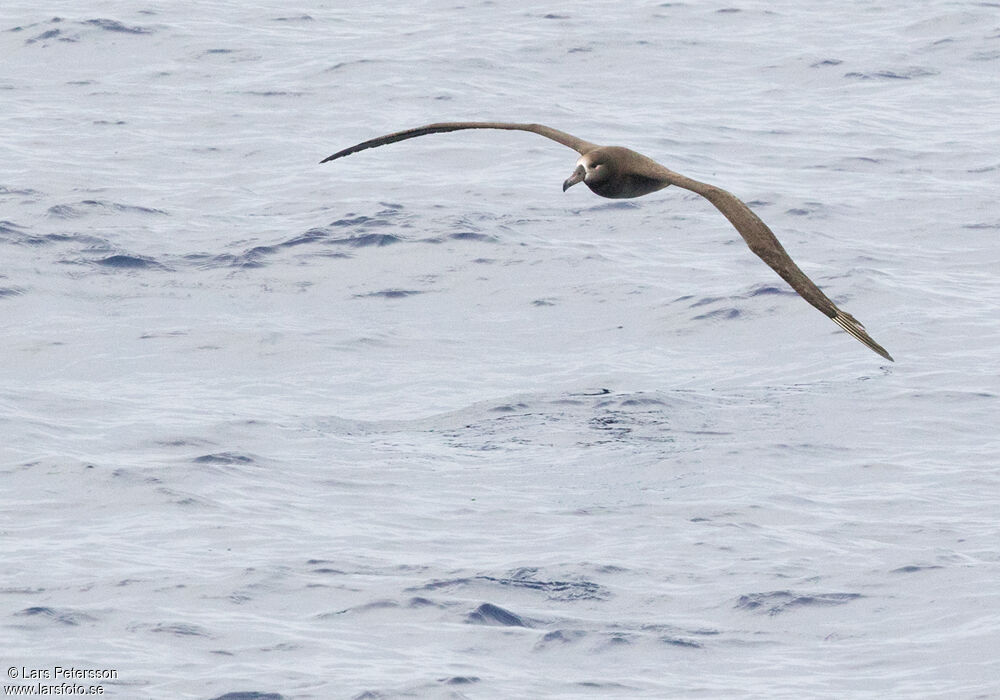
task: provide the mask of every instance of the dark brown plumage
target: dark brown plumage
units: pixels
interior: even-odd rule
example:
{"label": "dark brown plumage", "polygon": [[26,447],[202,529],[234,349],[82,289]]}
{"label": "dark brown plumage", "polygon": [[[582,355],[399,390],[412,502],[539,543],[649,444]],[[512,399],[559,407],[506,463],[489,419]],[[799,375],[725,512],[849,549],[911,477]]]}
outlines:
{"label": "dark brown plumage", "polygon": [[782,277],[799,295],[830,318],[844,330],[887,360],[894,360],[885,349],[869,336],[861,323],[851,315],[839,309],[797,266],[771,231],[745,203],[724,189],[689,178],[672,171],[649,158],[627,148],[612,146],[599,146],[544,125],[497,122],[446,122],[400,131],[363,142],[333,154],[320,162],[325,163],[360,151],[428,134],[469,129],[494,129],[527,131],[539,134],[571,148],[581,154],[573,173],[563,184],[563,191],[582,181],[597,195],[610,198],[631,198],[641,196],[674,185],[694,192],[708,199],[732,224],[748,244],[749,248]]}

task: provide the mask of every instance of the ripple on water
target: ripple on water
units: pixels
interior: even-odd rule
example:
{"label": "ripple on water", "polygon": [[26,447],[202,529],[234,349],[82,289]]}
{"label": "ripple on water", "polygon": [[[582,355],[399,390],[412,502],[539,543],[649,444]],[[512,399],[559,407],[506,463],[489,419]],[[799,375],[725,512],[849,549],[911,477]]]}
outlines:
{"label": "ripple on water", "polygon": [[122,270],[140,270],[167,269],[166,266],[157,261],[153,258],[139,255],[117,254],[102,258],[92,261],[97,265],[101,267]]}
{"label": "ripple on water", "polygon": [[154,33],[153,29],[149,27],[136,25],[127,25],[115,19],[103,18],[95,18],[86,20],[68,21],[60,17],[54,17],[46,21],[15,27],[9,31],[19,32],[29,30],[37,31],[43,27],[49,27],[30,37],[25,40],[25,45],[40,44],[44,46],[47,42],[54,41],[75,43],[92,36],[100,36],[101,32],[130,35],[150,35]]}
{"label": "ripple on water", "polygon": [[842,605],[864,597],[860,594],[852,593],[800,594],[786,590],[741,595],[736,602],[736,608],[749,611],[762,612],[772,615],[776,615],[797,607]]}
{"label": "ripple on water", "polygon": [[489,624],[513,627],[533,627],[524,618],[506,609],[494,604],[488,603],[484,603],[466,616],[466,621],[472,624]]}

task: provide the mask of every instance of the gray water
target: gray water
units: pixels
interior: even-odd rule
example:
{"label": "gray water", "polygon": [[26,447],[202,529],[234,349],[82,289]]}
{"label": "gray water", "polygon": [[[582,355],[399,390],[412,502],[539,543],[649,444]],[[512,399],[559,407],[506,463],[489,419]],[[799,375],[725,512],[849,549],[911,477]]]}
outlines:
{"label": "gray water", "polygon": [[[7,678],[62,667],[116,672],[100,682],[106,696],[125,698],[1000,698],[1000,379],[1000,7],[990,2],[466,3],[90,2],[12,3],[0,7],[0,651]],[[594,142],[627,145],[684,174],[724,186],[751,204],[806,272],[897,358],[887,364],[791,292],[706,200],[674,187],[631,202],[600,200],[581,186],[560,192],[577,154],[531,133],[470,131],[422,137],[319,166],[326,154],[389,131],[451,119],[540,121]]]}

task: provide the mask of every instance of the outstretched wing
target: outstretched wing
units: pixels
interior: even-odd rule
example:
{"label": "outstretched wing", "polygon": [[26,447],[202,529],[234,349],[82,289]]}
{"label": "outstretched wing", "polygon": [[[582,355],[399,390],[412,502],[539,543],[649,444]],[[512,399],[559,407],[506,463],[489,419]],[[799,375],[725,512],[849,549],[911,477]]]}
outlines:
{"label": "outstretched wing", "polygon": [[526,124],[499,122],[445,122],[432,124],[389,134],[363,142],[337,152],[319,162],[323,163],[337,159],[360,151],[429,134],[469,129],[487,129],[516,130],[532,132],[546,137],[571,148],[582,154],[596,148],[595,144],[590,143],[564,132],[539,124]]}
{"label": "outstretched wing", "polygon": [[891,355],[869,335],[862,324],[850,314],[839,309],[795,263],[769,228],[743,201],[724,189],[688,178],[663,168],[664,172],[660,174],[673,184],[697,193],[710,201],[732,224],[744,239],[751,250],[773,269],[803,298],[830,318],[844,330],[887,360],[893,361]]}

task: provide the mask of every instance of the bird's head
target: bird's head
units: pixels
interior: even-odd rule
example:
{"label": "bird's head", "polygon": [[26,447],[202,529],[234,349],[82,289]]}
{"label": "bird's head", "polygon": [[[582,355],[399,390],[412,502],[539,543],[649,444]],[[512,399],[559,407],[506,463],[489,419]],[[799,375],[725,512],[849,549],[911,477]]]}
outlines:
{"label": "bird's head", "polygon": [[563,186],[564,193],[570,187],[580,182],[585,182],[592,189],[612,176],[611,164],[601,153],[592,151],[581,156],[577,161],[575,169],[571,176],[564,181]]}

